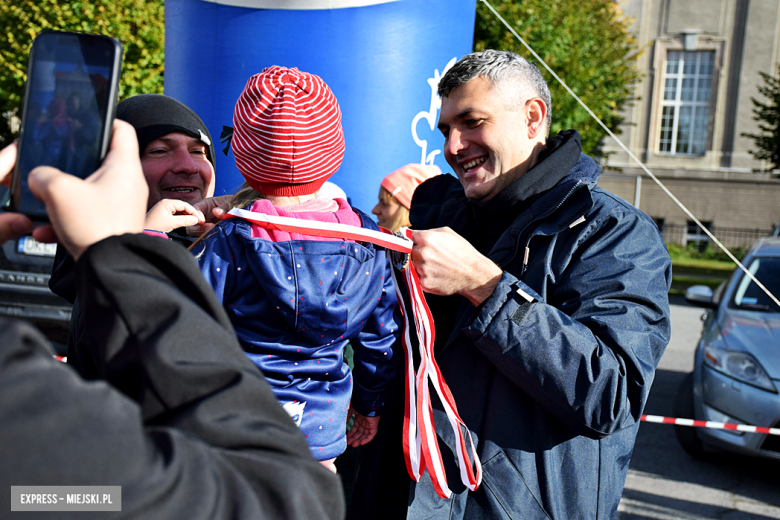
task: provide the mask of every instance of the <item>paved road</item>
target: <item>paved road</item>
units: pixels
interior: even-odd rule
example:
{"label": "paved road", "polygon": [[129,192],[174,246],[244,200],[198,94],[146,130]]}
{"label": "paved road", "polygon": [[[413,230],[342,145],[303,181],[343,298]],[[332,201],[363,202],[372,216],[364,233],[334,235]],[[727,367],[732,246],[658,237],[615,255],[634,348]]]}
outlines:
{"label": "paved road", "polygon": [[[780,463],[726,455],[718,456],[715,462],[705,462],[694,460],[684,452],[677,442],[671,425],[644,423],[640,428],[617,520],[699,520],[703,519],[746,520],[780,519]],[[672,416],[673,396],[682,377],[693,369],[693,350],[700,334],[702,309],[690,306],[681,297],[672,300],[672,335],[671,342],[660,363],[646,408],[646,414]]]}

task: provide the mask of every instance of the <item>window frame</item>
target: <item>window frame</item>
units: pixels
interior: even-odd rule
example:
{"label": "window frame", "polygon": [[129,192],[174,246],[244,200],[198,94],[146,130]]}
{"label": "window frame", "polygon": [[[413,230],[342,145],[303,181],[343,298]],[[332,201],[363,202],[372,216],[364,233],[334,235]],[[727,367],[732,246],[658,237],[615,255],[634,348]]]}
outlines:
{"label": "window frame", "polygon": [[[655,156],[671,159],[685,159],[698,160],[703,158],[712,151],[716,132],[716,109],[720,92],[720,83],[723,66],[723,60],[725,41],[720,39],[709,39],[699,38],[695,49],[686,49],[684,45],[684,34],[679,37],[672,39],[658,39],[654,44],[653,67],[654,86],[652,92],[652,100],[648,132],[651,144],[650,148]],[[705,144],[703,153],[678,153],[674,151],[661,151],[661,130],[663,106],[671,106],[663,101],[665,86],[667,57],[671,51],[688,52],[701,52],[706,51],[715,52],[711,80],[711,86]]]}
{"label": "window frame", "polygon": [[[715,52],[710,50],[685,51],[669,50],[663,64],[663,94],[659,100],[661,111],[661,122],[659,138],[659,153],[681,156],[701,156],[705,154],[709,127],[709,112],[711,105]],[[701,92],[702,81],[709,81],[709,94],[707,99],[703,101],[697,99]],[[670,72],[670,56],[673,52],[680,55],[674,71]],[[690,110],[689,127],[686,129],[682,121],[682,115],[686,109]],[[709,61],[710,65],[709,75],[700,74],[702,66]],[[667,129],[665,122],[669,120],[667,113],[670,113],[671,125],[668,129],[668,141],[663,137]],[[704,142],[697,141],[697,130],[705,132]],[[700,121],[700,111],[706,109],[706,121]],[[688,151],[679,151],[679,147],[687,145]],[[693,68],[693,72],[686,75],[685,68]],[[691,99],[684,99],[688,87]],[[671,89],[673,97],[668,100],[667,95]],[[709,55],[710,60],[704,61],[705,54]],[[669,146],[669,150],[662,150],[665,144]],[[690,56],[695,58],[692,66]]]}

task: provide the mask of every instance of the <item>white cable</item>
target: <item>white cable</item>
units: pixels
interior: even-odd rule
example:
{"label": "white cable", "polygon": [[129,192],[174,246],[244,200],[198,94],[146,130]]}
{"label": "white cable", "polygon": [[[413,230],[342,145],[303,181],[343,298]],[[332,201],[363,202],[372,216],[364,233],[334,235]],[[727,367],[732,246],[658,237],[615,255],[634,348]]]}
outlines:
{"label": "white cable", "polygon": [[780,301],[735,257],[733,255],[671,192],[623,143],[589,108],[524,40],[486,0],[481,0],[527,49],[579,103],[619,145],[644,171],[705,233],[715,243],[744,271],[746,275],[762,289],[779,307]]}

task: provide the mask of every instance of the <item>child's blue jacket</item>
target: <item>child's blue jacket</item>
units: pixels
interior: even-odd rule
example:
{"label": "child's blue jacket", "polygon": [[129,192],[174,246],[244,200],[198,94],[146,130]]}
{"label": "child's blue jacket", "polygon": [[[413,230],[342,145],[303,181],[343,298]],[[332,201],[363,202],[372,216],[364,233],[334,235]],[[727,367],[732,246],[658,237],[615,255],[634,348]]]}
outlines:
{"label": "child's blue jacket", "polygon": [[[385,403],[386,392],[397,369],[392,347],[400,333],[400,315],[386,251],[371,244],[329,240],[292,240],[276,242],[252,236],[252,224],[236,217],[218,224],[208,237],[194,250],[206,280],[211,284],[228,313],[242,346],[250,358],[263,372],[280,402],[303,431],[315,458],[324,461],[338,456],[346,449],[345,426],[349,404],[366,417],[377,415]],[[354,376],[342,356],[348,342],[354,348]],[[364,213],[354,210],[360,216],[362,227],[377,230],[376,224]]]}

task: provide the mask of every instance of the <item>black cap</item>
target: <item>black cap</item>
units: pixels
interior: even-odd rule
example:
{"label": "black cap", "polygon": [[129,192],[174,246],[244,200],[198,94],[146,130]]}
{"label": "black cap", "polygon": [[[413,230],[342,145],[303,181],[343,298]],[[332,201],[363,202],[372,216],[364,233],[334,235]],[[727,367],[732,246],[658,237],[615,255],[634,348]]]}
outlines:
{"label": "black cap", "polygon": [[116,117],[131,124],[136,130],[140,153],[142,154],[148,144],[152,141],[169,133],[179,131],[201,140],[208,146],[208,159],[216,169],[213,143],[208,129],[196,113],[184,104],[173,98],[164,95],[152,94],[142,94],[125,99],[117,105]]}

